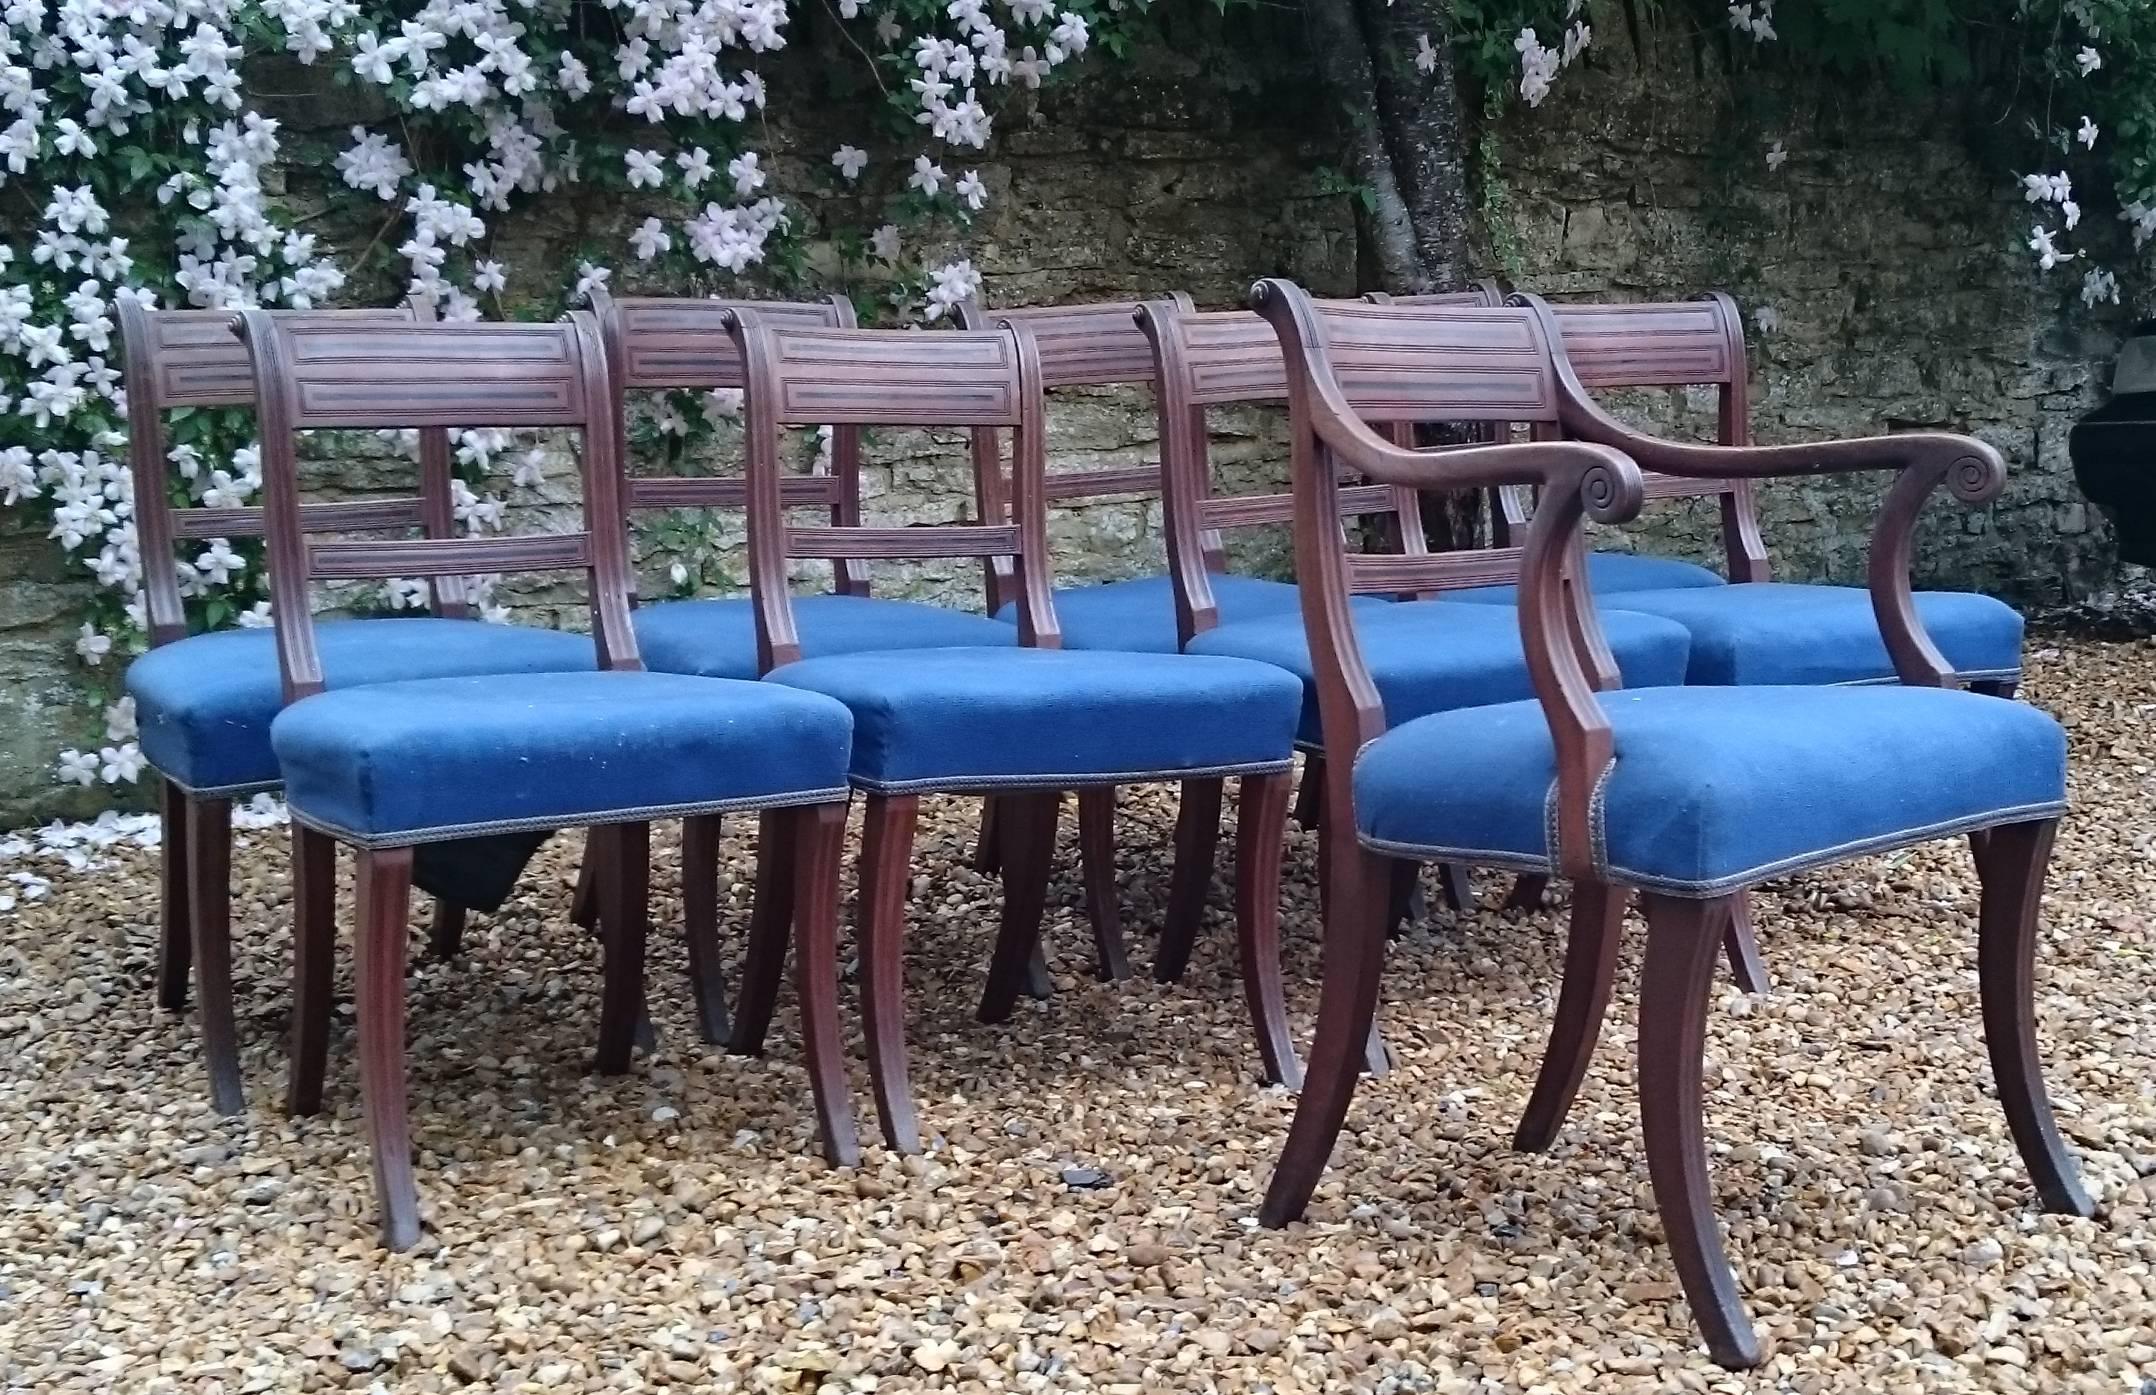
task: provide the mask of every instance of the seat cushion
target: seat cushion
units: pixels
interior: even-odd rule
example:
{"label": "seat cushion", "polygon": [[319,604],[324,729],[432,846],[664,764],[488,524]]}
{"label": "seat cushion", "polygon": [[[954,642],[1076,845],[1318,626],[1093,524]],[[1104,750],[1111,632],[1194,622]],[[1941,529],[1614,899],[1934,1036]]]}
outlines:
{"label": "seat cushion", "polygon": [[765,681],[826,693],[844,703],[854,716],[853,779],[859,787],[880,791],[1058,788],[1282,769],[1291,758],[1300,689],[1294,677],[1270,665],[1220,658],[1049,650],[953,648],[811,659],[775,669]]}
{"label": "seat cushion", "polygon": [[[1162,575],[1126,579],[1054,590],[1053,602],[1065,649],[1171,653],[1179,652],[1174,586],[1170,577]],[[1215,573],[1209,579],[1221,621],[1297,612],[1300,592],[1293,583]],[[1015,601],[996,611],[996,619],[1015,625],[1017,609]]]}
{"label": "seat cushion", "polygon": [[284,770],[288,805],[300,820],[361,844],[423,843],[481,834],[661,818],[741,807],[775,807],[844,797],[851,722],[843,706],[821,696],[766,684],[634,671],[428,679],[328,692],[291,705],[272,724],[272,742]]}
{"label": "seat cushion", "polygon": [[[1511,701],[1533,696],[1515,608],[1413,600],[1356,612],[1358,643],[1382,699],[1390,726],[1435,712]],[[1193,638],[1189,654],[1229,655],[1271,663],[1302,678],[1306,693],[1298,736],[1306,746],[1322,740],[1312,668],[1301,616],[1287,615],[1221,626]],[[1599,619],[1627,687],[1682,683],[1689,641],[1683,626],[1655,617],[1605,609]]]}
{"label": "seat cushion", "polygon": [[[236,793],[275,786],[280,777],[270,738],[270,726],[284,699],[273,630],[260,627],[203,634],[154,648],[133,662],[126,676],[126,689],[135,699],[141,749],[149,763],[174,782],[199,794]],[[331,689],[425,677],[592,670],[596,649],[590,636],[529,627],[429,617],[318,622],[314,629],[325,681]]]}
{"label": "seat cushion", "polygon": [[[1634,553],[1595,552],[1588,555],[1588,573],[1592,591],[1599,597],[1640,590],[1719,587],[1727,584],[1721,575],[1707,567],[1677,559]],[[1517,603],[1517,587],[1509,584],[1465,589],[1447,593],[1443,599],[1463,602],[1513,605]]]}
{"label": "seat cushion", "polygon": [[[1625,592],[1621,602],[1625,609],[1660,616],[1684,625],[1691,635],[1691,655],[1686,682],[1696,685],[1826,684],[1889,681],[1896,678],[1866,588],[1786,583],[1747,583],[1720,587]],[[1992,597],[1966,592],[1917,592],[1915,599],[1920,619],[1948,662],[1965,679],[2010,679],[2020,674],[2023,621],[2015,610]]]}
{"label": "seat cushion", "polygon": [[[1596,861],[1613,881],[1686,895],[1711,896],[1770,877],[1883,849],[2000,823],[2052,816],[2064,809],[2066,742],[2058,722],[2027,704],[1955,690],[1881,685],[1869,687],[1662,688],[1601,694],[1613,731],[1615,760],[1596,801]],[[1383,852],[1550,871],[1556,759],[1541,705],[1532,701],[1433,715],[1395,728],[1364,748],[1353,772],[1357,827],[1363,843]]]}
{"label": "seat cushion", "polygon": [[[1015,629],[984,616],[939,606],[872,597],[820,594],[792,598],[792,610],[804,658],[875,650],[1016,644]],[[754,610],[748,597],[673,601],[642,605],[632,614],[642,659],[649,670],[709,677],[755,679],[758,675]]]}

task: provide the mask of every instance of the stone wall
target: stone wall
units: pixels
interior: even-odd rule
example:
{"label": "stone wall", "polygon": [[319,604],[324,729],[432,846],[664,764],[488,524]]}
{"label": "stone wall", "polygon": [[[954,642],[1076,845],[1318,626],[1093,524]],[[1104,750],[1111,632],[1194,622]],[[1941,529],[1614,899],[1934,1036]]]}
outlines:
{"label": "stone wall", "polygon": [[[1946,500],[1933,505],[1920,532],[1919,581],[1979,588],[2036,605],[2080,598],[2114,581],[2117,565],[2108,525],[2077,494],[2065,450],[2068,428],[2101,397],[2115,333],[2080,308],[2072,266],[2040,279],[2024,247],[2030,217],[1998,153],[1984,150],[1997,102],[1971,115],[1949,101],[1918,105],[1821,86],[1802,94],[1713,71],[1714,55],[1650,36],[1639,53],[1616,24],[1597,26],[1596,66],[1569,70],[1539,110],[1519,113],[1500,130],[1503,216],[1486,218],[1492,256],[1519,285],[1562,299],[1684,299],[1711,288],[1733,292],[1745,311],[1752,344],[1752,417],[1756,439],[1775,443],[1927,426],[1971,433],[2002,450],[2011,468],[2009,491],[1997,504],[1971,513]],[[1881,477],[1765,485],[1759,498],[1777,576],[1860,584]],[[1629,531],[1639,545],[1719,561],[1716,521],[1710,504],[1655,504]],[[1621,404],[1627,416],[1671,430],[1712,431],[1710,394],[1634,393]],[[1777,142],[1787,156],[1777,169],[1767,159]]]}
{"label": "stone wall", "polygon": [[[2068,331],[2066,275],[2040,286],[2018,245],[2027,221],[1997,161],[1972,153],[1975,127],[1950,107],[1796,107],[1789,94],[1733,85],[1682,43],[1649,37],[1642,59],[1609,23],[1592,63],[1569,70],[1545,106],[1505,121],[1484,202],[1482,270],[1558,297],[1663,298],[1727,288],[1753,319],[1754,420],[1760,440],[1791,440],[1922,425],[1972,431],[2004,449],[2015,471],[2008,499],[1976,514],[1941,505],[1926,522],[1920,560],[1925,579],[2047,602],[2104,585],[2115,570],[2106,529],[2073,493],[2064,434],[2099,385],[2109,341]],[[1201,28],[1126,64],[1102,58],[1089,79],[1004,118],[994,158],[980,164],[994,200],[967,243],[995,304],[1130,297],[1187,289],[1205,306],[1237,305],[1253,276],[1285,274],[1329,295],[1358,290],[1351,198],[1339,188],[1329,111],[1294,61],[1292,32],[1225,37]],[[71,655],[80,588],[61,578],[48,541],[0,519],[0,688],[10,706],[0,749],[0,827],[81,808],[110,791],[64,792],[49,781],[52,752],[101,735],[78,691],[87,677]],[[1773,485],[1762,493],[1770,547],[1781,576],[1859,581],[1878,480]],[[972,507],[956,436],[876,432],[870,442],[869,513],[900,523],[965,517]],[[774,77],[773,182],[793,189],[860,125],[821,116],[865,96],[816,87],[834,81],[811,35]],[[496,252],[524,275],[622,245],[626,227],[655,209],[572,195],[495,224]],[[1158,503],[1117,499],[1059,512],[1051,527],[1062,577],[1108,577],[1160,566]],[[1066,393],[1052,410],[1052,468],[1095,468],[1152,459],[1157,433],[1143,393]],[[673,593],[672,561],[691,563],[690,589],[722,593],[742,585],[738,519],[659,519],[640,528],[646,595]],[[286,71],[260,90],[298,92],[276,111],[296,140],[291,196],[321,199],[320,170],[351,122],[379,117],[353,87],[310,88]],[[1249,410],[1215,420],[1215,447],[1230,489],[1282,478],[1282,434],[1275,413]],[[1708,508],[1661,503],[1628,532],[1631,544],[1715,558]],[[979,564],[940,561],[879,571],[884,591],[977,605]],[[560,454],[542,487],[517,495],[512,528],[554,527],[574,511],[573,468]],[[1619,409],[1659,429],[1691,433],[1712,421],[1702,394],[1628,395]],[[340,490],[375,488],[400,470],[377,450],[346,445],[322,468]],[[578,620],[575,590],[544,583],[511,587],[506,597],[533,620]],[[1240,539],[1242,564],[1276,572],[1287,564],[1281,537]],[[342,246],[366,246],[374,224],[330,215],[314,225]],[[833,221],[873,227],[885,186]],[[836,260],[812,238],[803,261],[812,276]],[[1771,171],[1765,154],[1778,139],[1789,158]],[[662,290],[622,269],[625,290]],[[874,152],[897,169],[911,151]]]}

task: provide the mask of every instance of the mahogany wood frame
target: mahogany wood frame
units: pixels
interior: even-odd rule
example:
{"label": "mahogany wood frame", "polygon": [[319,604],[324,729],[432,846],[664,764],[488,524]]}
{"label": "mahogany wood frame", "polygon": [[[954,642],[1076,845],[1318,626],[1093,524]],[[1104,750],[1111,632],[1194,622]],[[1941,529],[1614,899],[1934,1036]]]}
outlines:
{"label": "mahogany wood frame", "polygon": [[[1584,1072],[1590,1039],[1567,1039],[1566,1023],[1600,1015],[1617,919],[1592,848],[1593,796],[1614,755],[1610,727],[1595,697],[1599,685],[1569,638],[1566,572],[1584,517],[1615,525],[1635,516],[1648,494],[1638,463],[1614,447],[1640,440],[1658,469],[1674,466],[1724,480],[1876,468],[1899,472],[1874,532],[1870,585],[1890,651],[1905,682],[1944,686],[1953,679],[1916,618],[1908,583],[1910,540],[1922,502],[1942,484],[1967,504],[1997,497],[2006,475],[1999,454],[1971,438],[1928,432],[1806,447],[1696,447],[1639,438],[1598,411],[1557,347],[1558,331],[1544,306],[1496,312],[1543,355],[1541,371],[1516,378],[1534,400],[1512,418],[1560,423],[1580,440],[1414,453],[1384,440],[1362,423],[1372,393],[1400,401],[1467,390],[1465,335],[1445,332],[1443,313],[1415,312],[1377,330],[1316,306],[1290,282],[1260,281],[1253,300],[1279,331],[1291,371],[1299,566],[1329,754],[1330,815],[1350,817],[1352,756],[1384,730],[1383,708],[1359,654],[1348,597],[1369,582],[1368,560],[1347,555],[1335,521],[1336,460],[1366,477],[1431,487],[1538,486],[1541,497],[1525,541],[1519,614],[1532,678],[1557,750],[1557,861],[1578,888],[1563,997],[1595,997],[1591,1012],[1561,1016],[1517,1142],[1529,1149],[1547,1145]],[[1640,1087],[1650,1180],[1682,1286],[1718,1363],[1734,1367],[1755,1365],[1763,1354],[1743,1309],[1715,1222],[1702,1119],[1701,1053],[1714,954],[1741,893],[1698,900],[1648,895],[1649,939],[1641,986]],[[1987,1043],[2009,1125],[2046,1209],[2086,1216],[2092,1209],[2055,1128],[2042,1082],[2034,1037],[2033,964],[2037,909],[2054,820],[2000,826],[1974,842],[1982,883],[1978,961]],[[1301,1214],[1341,1131],[1376,1005],[1383,950],[1375,859],[1345,838],[1336,840],[1323,998],[1305,1090],[1261,1213],[1275,1227]],[[1476,379],[1490,383],[1488,345],[1475,344]]]}
{"label": "mahogany wood frame", "polygon": [[[801,658],[785,567],[795,557],[882,559],[968,556],[1009,561],[1021,646],[1060,648],[1046,531],[1045,394],[1040,355],[1027,325],[929,335],[900,331],[787,329],[764,324],[753,309],[741,308],[729,319],[747,374],[749,557],[760,663],[765,672]],[[926,426],[1012,434],[1010,520],[903,527],[793,525],[785,518],[778,441],[782,427],[810,422],[849,426]],[[865,1031],[878,1111],[888,1146],[908,1154],[921,1148],[904,1041],[903,934],[918,795],[867,792],[857,905]],[[1287,774],[1243,778],[1237,915],[1246,989],[1267,1077],[1293,1086],[1301,1072],[1287,1029],[1277,943],[1280,828],[1286,811]],[[1052,786],[998,795],[1000,860],[1006,898],[979,1017],[993,1024],[1009,1017],[1037,953],[1062,791]],[[767,1003],[779,945],[751,941],[743,997]],[[735,1026],[735,1050],[757,1050],[769,1015],[741,1012]]]}
{"label": "mahogany wood frame", "polygon": [[[188,637],[188,624],[179,587],[175,545],[180,541],[260,537],[266,533],[262,507],[181,506],[172,502],[164,414],[181,409],[255,407],[255,387],[245,349],[231,334],[229,310],[152,310],[130,297],[117,300],[128,405],[129,456],[149,643],[154,648]],[[155,999],[174,1013],[185,1009],[191,974],[197,982],[199,1023],[213,1109],[231,1115],[244,1109],[231,976],[230,912],[231,808],[234,794],[198,794],[160,778],[160,940]],[[301,505],[301,525],[313,533],[416,526],[432,537],[450,536],[455,522],[447,432],[431,429],[421,432],[419,495],[414,497]],[[417,297],[393,308],[271,313],[394,323],[431,321],[432,305]],[[466,908],[437,901],[431,944],[437,956],[452,957],[460,948]],[[458,619],[471,613],[462,580],[430,578],[431,612]]]}
{"label": "mahogany wood frame", "polygon": [[[533,570],[584,571],[599,668],[611,671],[641,670],[630,613],[627,547],[612,391],[596,320],[582,311],[555,323],[381,325],[274,319],[268,312],[246,309],[230,320],[251,359],[260,419],[275,633],[287,703],[324,691],[308,590],[315,579],[414,575],[444,577]],[[308,429],[555,428],[580,436],[584,528],[545,535],[316,542],[305,531],[297,495],[295,434]],[[404,1075],[404,960],[412,849],[358,847],[358,1028],[362,1087],[385,1246],[406,1249],[420,1234]],[[787,810],[783,839],[797,873],[793,901],[807,1055],[825,1152],[842,1165],[858,1158],[836,1014],[837,875],[845,805],[834,803]],[[600,881],[606,939],[597,1066],[608,1074],[627,1070],[643,1012],[643,958],[648,925],[649,823],[633,820],[594,830],[608,846]],[[293,811],[297,951],[290,1106],[298,1114],[319,1109],[329,1020],[329,962],[334,950],[334,835],[307,826]]]}

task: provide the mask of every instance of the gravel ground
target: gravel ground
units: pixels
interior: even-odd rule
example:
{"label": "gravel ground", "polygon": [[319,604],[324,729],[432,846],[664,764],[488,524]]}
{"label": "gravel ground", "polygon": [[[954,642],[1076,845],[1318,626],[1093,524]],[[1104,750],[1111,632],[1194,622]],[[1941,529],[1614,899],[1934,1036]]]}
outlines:
{"label": "gravel ground", "polygon": [[[1540,1051],[1559,946],[1555,915],[1433,914],[1395,947],[1385,1022],[1402,1068],[1359,1095],[1347,1140],[1306,1226],[1265,1233],[1254,1212],[1293,1100],[1259,1085],[1220,912],[1185,984],[1092,983],[1076,884],[1059,877],[1050,930],[1058,993],[995,1030],[971,1019],[996,897],[962,861],[971,807],[931,808],[914,881],[910,1035],[930,1152],[836,1172],[815,1159],[788,1004],[765,1060],[738,1060],[694,1044],[677,940],[657,934],[652,978],[661,1049],[617,1081],[588,1074],[597,985],[591,944],[565,923],[572,851],[551,847],[503,914],[476,922],[460,963],[414,963],[412,1094],[429,1239],[401,1258],[376,1249],[348,1030],[336,1038],[329,1112],[295,1122],[278,1115],[287,886],[278,829],[251,831],[235,867],[250,1113],[227,1121],[208,1111],[189,1023],[151,1007],[155,864],[127,824],[0,843],[0,1166],[0,1386],[10,1391],[865,1390],[1339,1391],[2078,1390],[2156,1394],[2156,813],[2156,645],[2051,641],[2032,658],[2032,694],[2070,724],[2079,810],[2062,833],[2046,908],[2041,1031],[2059,1114],[2102,1210],[2093,1222],[2040,1217],[1991,1095],[1974,997],[1974,876],[1964,849],[1945,844],[1774,886],[1758,902],[1773,995],[1722,994],[1708,1044],[1717,1191],[1748,1302],[1774,1353],[1757,1373],[1719,1373],[1696,1347],[1651,1210],[1634,1118],[1632,993],[1621,990],[1594,1070],[1557,1149],[1527,1157],[1506,1146]],[[1141,964],[1165,893],[1170,798],[1139,791],[1123,803],[1124,907]],[[1290,983],[1304,1033],[1317,987],[1311,839],[1291,834]],[[732,929],[746,917],[747,847],[728,845]],[[671,839],[658,855],[660,925],[673,923]],[[865,1137],[874,1138],[864,1070],[854,1071]]]}

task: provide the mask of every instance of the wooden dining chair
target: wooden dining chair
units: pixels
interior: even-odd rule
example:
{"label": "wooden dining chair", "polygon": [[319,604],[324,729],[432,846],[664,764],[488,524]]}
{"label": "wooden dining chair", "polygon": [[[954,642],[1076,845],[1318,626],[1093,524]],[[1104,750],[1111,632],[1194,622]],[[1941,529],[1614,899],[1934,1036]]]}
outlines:
{"label": "wooden dining chair", "polygon": [[[772,327],[742,308],[731,319],[746,367],[751,581],[765,681],[835,696],[855,715],[853,783],[866,802],[857,902],[866,1034],[877,1103],[887,1143],[907,1153],[921,1146],[904,1044],[903,941],[914,832],[922,794],[996,794],[1005,903],[979,1017],[997,1023],[1011,1014],[1037,944],[1063,792],[1104,785],[1241,777],[1237,903],[1245,985],[1267,1078],[1292,1084],[1300,1070],[1287,1030],[1277,948],[1280,857],[1298,685],[1268,665],[1163,654],[1061,650],[1046,543],[1044,401],[1038,354],[1025,327],[932,334]],[[1012,522],[889,527],[789,525],[783,516],[778,445],[782,428],[808,421],[1012,432]],[[785,569],[792,558],[986,558],[1009,557],[1020,610],[1016,644],[805,656]],[[773,946],[751,943],[742,1001],[766,1002],[775,973]],[[754,1042],[763,1025],[744,1006],[736,1035]]]}
{"label": "wooden dining chair", "polygon": [[[226,1115],[244,1109],[231,976],[231,806],[235,800],[279,788],[282,778],[271,748],[270,723],[282,702],[275,645],[267,628],[190,634],[178,565],[180,544],[263,537],[265,526],[260,506],[207,507],[175,500],[166,429],[167,414],[188,409],[254,408],[254,384],[245,350],[230,332],[230,311],[149,309],[130,297],[116,301],[124,355],[131,475],[150,650],[131,664],[124,685],[135,701],[140,748],[159,779],[161,800],[159,1005],[174,1012],[184,1008],[192,975],[212,1106]],[[332,684],[343,685],[444,674],[590,667],[590,646],[576,635],[476,620],[461,579],[430,578],[428,616],[322,623],[321,654]],[[300,524],[313,534],[416,527],[437,538],[454,532],[450,444],[445,431],[421,431],[418,496],[309,503],[300,508]],[[432,319],[432,309],[418,303],[378,310],[272,312],[296,318],[390,325]],[[466,908],[444,900],[437,904],[433,943],[438,954],[456,953]]]}
{"label": "wooden dining chair", "polygon": [[[285,704],[270,728],[293,822],[295,937],[293,1110],[319,1109],[329,1021],[337,847],[357,851],[356,971],[360,1072],[384,1244],[402,1250],[420,1234],[404,1078],[405,932],[414,847],[478,835],[571,827],[604,829],[604,979],[597,1063],[602,1072],[626,1071],[642,1010],[650,822],[743,809],[785,809],[783,843],[796,881],[790,907],[807,1058],[823,1150],[837,1164],[858,1156],[836,1022],[836,922],[851,721],[836,701],[767,684],[644,671],[628,609],[626,541],[607,366],[594,319],[582,312],[554,324],[399,324],[290,320],[247,309],[234,320],[252,362],[262,433],[275,640]],[[309,429],[544,428],[578,435],[584,526],[558,534],[320,542],[307,534],[297,498],[296,435]],[[400,575],[455,577],[527,571],[582,571],[588,586],[594,661],[585,671],[431,677],[352,688],[327,686],[309,584]]]}
{"label": "wooden dining chair", "polygon": [[[2032,962],[2042,878],[2065,793],[2065,734],[2039,710],[1958,690],[1953,670],[1928,637],[1908,585],[1912,529],[1925,500],[1943,484],[1967,504],[1995,498],[2004,484],[2004,462],[1970,437],[1928,432],[1798,447],[1685,447],[1687,469],[1726,480],[1884,469],[1896,475],[1874,534],[1869,592],[1903,685],[1610,688],[1583,662],[1571,629],[1587,588],[1566,586],[1585,518],[1614,525],[1634,517],[1647,493],[1638,465],[1609,444],[1549,440],[1436,453],[1402,449],[1363,424],[1374,410],[1504,415],[1582,435],[1612,435],[1555,348],[1557,328],[1538,307],[1451,312],[1384,306],[1352,312],[1317,306],[1290,282],[1263,280],[1252,298],[1279,335],[1291,376],[1297,551],[1328,760],[1328,821],[1336,826],[1320,1015],[1303,1093],[1260,1214],[1273,1227],[1302,1215],[1344,1124],[1378,999],[1384,954],[1383,859],[1403,855],[1565,874],[1575,881],[1574,930],[1552,1042],[1515,1143],[1533,1150],[1550,1144],[1584,1070],[1613,975],[1621,917],[1582,916],[1580,902],[1620,905],[1627,890],[1642,894],[1648,926],[1639,1015],[1639,1089],[1648,1178],[1680,1281],[1716,1362],[1738,1368],[1762,1359],[1717,1231],[1703,1120],[1703,1047],[1715,958],[1736,903],[1753,883],[1919,842],[1980,831],[1978,957],[1983,1024],[2006,1119],[2047,1210],[2087,1216],[2091,1209],[2052,1120],[2036,1053]],[[1430,488],[1534,486],[1540,501],[1524,539],[1515,619],[1532,678],[1532,697],[1409,718],[1393,710],[1371,661],[1370,617],[1349,604],[1359,588],[1396,584],[1400,562],[1347,554],[1336,523],[1341,469],[1391,485]]]}

